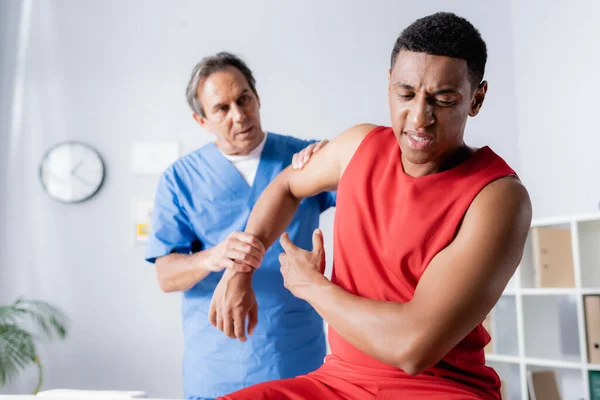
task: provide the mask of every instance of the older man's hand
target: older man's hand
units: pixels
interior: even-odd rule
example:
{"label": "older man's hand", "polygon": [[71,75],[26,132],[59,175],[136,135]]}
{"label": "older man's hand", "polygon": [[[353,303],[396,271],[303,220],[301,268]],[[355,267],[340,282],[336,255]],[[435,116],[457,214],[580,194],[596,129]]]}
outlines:
{"label": "older man's hand", "polygon": [[310,160],[313,154],[317,152],[322,148],[329,142],[327,139],[323,139],[323,140],[317,143],[313,143],[309,145],[303,149],[299,152],[294,154],[292,160],[292,165],[293,169],[299,170],[303,168]]}

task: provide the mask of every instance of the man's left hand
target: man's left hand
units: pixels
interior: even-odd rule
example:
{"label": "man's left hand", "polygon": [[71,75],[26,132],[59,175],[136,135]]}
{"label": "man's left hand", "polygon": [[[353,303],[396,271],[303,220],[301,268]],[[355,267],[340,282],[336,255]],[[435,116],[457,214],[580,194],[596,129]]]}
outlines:
{"label": "man's left hand", "polygon": [[278,257],[281,264],[280,270],[284,280],[284,286],[291,291],[294,296],[304,299],[311,287],[317,284],[321,284],[328,280],[323,275],[325,268],[325,254],[323,242],[322,230],[318,229],[313,232],[313,250],[310,252],[296,246],[292,243],[286,231],[281,237],[280,242],[285,252]]}

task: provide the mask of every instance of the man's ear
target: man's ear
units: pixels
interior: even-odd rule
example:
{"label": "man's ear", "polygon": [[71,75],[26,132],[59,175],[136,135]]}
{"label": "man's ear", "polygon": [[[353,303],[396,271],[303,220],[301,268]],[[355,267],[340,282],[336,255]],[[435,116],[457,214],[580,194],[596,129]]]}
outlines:
{"label": "man's ear", "polygon": [[391,86],[391,69],[392,68],[388,69],[388,93],[390,92]]}
{"label": "man's ear", "polygon": [[192,113],[192,116],[193,118],[205,131],[210,132],[210,130],[208,126],[208,122],[206,118],[196,113]]}
{"label": "man's ear", "polygon": [[482,106],[487,92],[488,85],[487,81],[482,81],[477,88],[475,92],[469,112],[469,116],[473,117],[478,114]]}

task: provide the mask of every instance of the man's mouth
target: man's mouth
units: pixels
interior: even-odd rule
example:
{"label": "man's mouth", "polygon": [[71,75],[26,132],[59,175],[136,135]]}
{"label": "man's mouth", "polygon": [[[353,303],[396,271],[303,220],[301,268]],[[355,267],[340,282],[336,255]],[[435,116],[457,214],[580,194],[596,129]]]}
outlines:
{"label": "man's mouth", "polygon": [[253,127],[251,126],[244,130],[242,130],[236,133],[236,135],[241,135],[250,133],[252,131]]}
{"label": "man's mouth", "polygon": [[430,146],[434,141],[434,137],[430,135],[424,133],[408,132],[404,132],[408,140],[407,140],[409,147],[415,150],[426,150],[428,146]]}

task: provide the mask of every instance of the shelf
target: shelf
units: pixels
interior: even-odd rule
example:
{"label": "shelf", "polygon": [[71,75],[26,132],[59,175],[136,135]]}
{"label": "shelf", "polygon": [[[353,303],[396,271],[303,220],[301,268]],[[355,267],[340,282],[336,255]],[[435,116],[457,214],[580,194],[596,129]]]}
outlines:
{"label": "shelf", "polygon": [[517,356],[513,356],[494,354],[488,354],[490,353],[486,354],[485,355],[486,360],[491,362],[506,363],[516,364],[520,363],[520,358]]}
{"label": "shelf", "polygon": [[557,225],[566,224],[570,223],[572,221],[577,221],[575,222],[594,220],[600,220],[600,213],[591,213],[587,214],[583,214],[570,216],[561,216],[541,219],[537,219],[531,223],[531,227],[541,227]]}
{"label": "shelf", "polygon": [[578,293],[578,290],[573,288],[521,288],[521,294],[527,296],[539,296],[560,295],[574,295]]}
{"label": "shelf", "polygon": [[[575,295],[579,294],[586,295],[600,295],[600,288],[583,288],[579,289],[571,288],[524,288],[520,291],[523,296],[538,296],[561,295]],[[506,296],[511,296],[517,294],[514,292],[505,292],[501,295]]]}
{"label": "shelf", "polygon": [[567,369],[581,369],[583,366],[583,364],[578,362],[563,361],[557,360],[549,360],[537,358],[525,358],[525,363],[528,365],[540,367],[558,368]]}
{"label": "shelf", "polygon": [[600,371],[600,364],[587,364],[587,369],[589,370]]}
{"label": "shelf", "polygon": [[600,296],[600,213],[584,215],[569,215],[535,221],[528,236],[521,262],[491,313],[489,323],[492,339],[485,355],[486,363],[497,371],[502,381],[504,398],[508,400],[528,400],[527,380],[530,373],[538,371],[554,371],[561,396],[564,400],[589,400],[590,373],[600,373],[600,363],[588,358],[587,350],[586,315],[585,302],[588,296]]}
{"label": "shelf", "polygon": [[[554,368],[575,369],[579,369],[583,368],[583,364],[578,362],[533,358],[524,358],[525,364],[534,366]],[[486,361],[498,363],[519,364],[521,360],[521,358],[517,356],[511,356],[485,353]],[[590,370],[600,370],[600,364],[587,364],[587,368]]]}
{"label": "shelf", "polygon": [[580,290],[583,295],[600,295],[600,288],[583,288]]}

